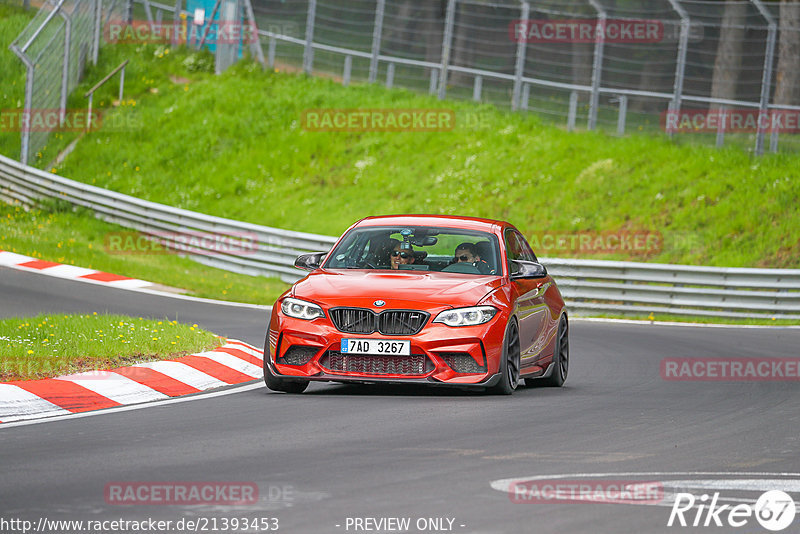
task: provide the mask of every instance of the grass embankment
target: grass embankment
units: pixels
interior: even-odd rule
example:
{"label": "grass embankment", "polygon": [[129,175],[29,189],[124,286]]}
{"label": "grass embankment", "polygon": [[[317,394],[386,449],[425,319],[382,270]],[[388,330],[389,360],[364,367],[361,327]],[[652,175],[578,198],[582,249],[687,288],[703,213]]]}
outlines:
{"label": "grass embankment", "polygon": [[[117,111],[137,114],[138,125],[127,131],[97,131],[86,136],[58,170],[66,176],[167,204],[250,222],[335,236],[355,220],[370,214],[409,212],[464,214],[511,220],[528,236],[544,231],[562,233],[653,230],[663,234],[666,246],[644,255],[609,254],[592,257],[710,265],[800,267],[800,182],[794,179],[800,156],[784,154],[755,158],[738,149],[717,150],[707,146],[678,146],[661,137],[636,136],[618,139],[594,132],[569,133],[525,116],[467,102],[442,101],[405,91],[365,85],[344,88],[332,81],[260,70],[255,64],[242,63],[221,76],[185,72],[183,57],[159,54],[154,47],[116,47],[112,53],[130,56],[134,70],[159,72],[133,109]],[[302,127],[303,111],[322,108],[443,108],[455,110],[457,126],[452,132],[311,132]],[[178,86],[165,75],[194,77],[191,83]]]}
{"label": "grass embankment", "polygon": [[[593,132],[568,133],[529,117],[469,102],[441,101],[411,92],[364,85],[344,88],[332,81],[264,71],[252,63],[242,63],[221,76],[213,76],[209,56],[158,46],[123,45],[104,49],[99,66],[91,70],[77,95],[124,59],[131,59],[126,77],[126,98],[105,115],[103,128],[85,136],[56,171],[71,178],[151,200],[211,214],[271,226],[334,235],[359,218],[370,214],[413,212],[462,214],[512,220],[527,236],[648,232],[661,232],[664,246],[636,255],[537,250],[542,255],[730,266],[800,267],[800,183],[794,178],[800,157],[786,154],[754,158],[735,147],[719,151],[706,146],[675,145],[663,137],[635,136],[620,139]],[[61,256],[72,262],[193,290],[196,294],[259,303],[270,302],[279,291],[262,280],[250,285],[239,277],[224,294],[213,281],[227,276],[218,271],[197,266],[205,276],[186,276],[190,263],[170,256],[116,256],[89,251],[88,243],[102,244],[101,235],[115,228],[78,214],[57,213],[58,226],[69,224],[74,250],[64,255],[64,230],[51,227],[52,238],[36,232],[43,216],[13,214],[14,224],[28,226],[5,240],[5,247],[57,261]],[[455,110],[457,124],[452,132],[311,132],[302,127],[303,111],[324,108],[442,108]],[[77,133],[58,134],[37,159],[43,169]],[[95,102],[106,108],[114,101],[116,88],[112,83],[97,94]]]}
{"label": "grass embankment", "polygon": [[154,320],[117,315],[92,314],[70,315],[49,314],[26,318],[12,318],[0,320],[0,382],[7,381],[43,378],[96,369],[106,369],[148,361],[168,359],[208,350],[222,344],[217,336],[194,325],[189,325],[167,320]]}

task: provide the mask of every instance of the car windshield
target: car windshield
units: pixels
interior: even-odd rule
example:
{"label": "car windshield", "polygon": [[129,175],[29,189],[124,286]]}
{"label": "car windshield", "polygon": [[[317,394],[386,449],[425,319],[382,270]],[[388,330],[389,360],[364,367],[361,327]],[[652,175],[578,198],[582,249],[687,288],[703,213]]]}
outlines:
{"label": "car windshield", "polygon": [[388,227],[364,227],[351,230],[329,254],[323,267],[327,269],[358,269],[451,272],[475,275],[497,275],[501,274],[497,237],[490,233],[450,228],[421,226],[405,227],[400,226]]}

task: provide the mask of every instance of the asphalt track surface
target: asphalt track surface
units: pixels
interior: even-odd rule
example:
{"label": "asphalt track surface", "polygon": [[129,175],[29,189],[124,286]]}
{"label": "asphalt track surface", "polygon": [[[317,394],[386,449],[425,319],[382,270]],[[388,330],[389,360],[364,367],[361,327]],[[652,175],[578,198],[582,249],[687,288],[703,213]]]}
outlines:
{"label": "asphalt track surface", "polygon": [[[226,395],[141,409],[0,429],[0,519],[114,520],[118,519],[279,518],[279,533],[377,532],[348,528],[347,518],[410,517],[412,533],[419,518],[452,518],[452,532],[488,533],[744,532],[767,532],[756,523],[743,529],[666,527],[670,507],[615,504],[513,503],[508,494],[491,488],[492,480],[539,475],[607,473],[609,479],[625,479],[620,473],[663,472],[663,479],[677,472],[800,473],[800,397],[797,382],[668,382],[660,379],[659,364],[663,357],[799,356],[800,331],[787,329],[732,329],[575,322],[571,326],[571,370],[564,389],[524,388],[507,398],[443,389],[312,384],[304,395],[275,394],[262,387]],[[263,346],[266,311],[191,302],[119,290],[0,268],[0,316],[13,316],[47,312],[112,312],[193,321],[218,333]],[[105,503],[105,484],[125,481],[244,481],[257,483],[261,496],[257,505],[118,506]],[[798,532],[799,517],[786,532]]]}

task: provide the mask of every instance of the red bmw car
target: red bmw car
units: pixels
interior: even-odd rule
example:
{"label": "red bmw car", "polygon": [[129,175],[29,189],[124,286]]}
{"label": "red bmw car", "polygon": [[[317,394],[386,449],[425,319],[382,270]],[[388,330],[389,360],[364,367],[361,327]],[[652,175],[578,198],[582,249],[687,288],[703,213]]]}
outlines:
{"label": "red bmw car", "polygon": [[301,394],[311,381],[412,383],[488,389],[501,394],[511,394],[523,380],[563,386],[569,367],[568,319],[561,293],[520,232],[510,223],[484,219],[447,216],[400,215],[364,218],[349,228],[330,251],[299,255],[294,265],[311,272],[275,301],[265,341],[264,376],[269,390]]}

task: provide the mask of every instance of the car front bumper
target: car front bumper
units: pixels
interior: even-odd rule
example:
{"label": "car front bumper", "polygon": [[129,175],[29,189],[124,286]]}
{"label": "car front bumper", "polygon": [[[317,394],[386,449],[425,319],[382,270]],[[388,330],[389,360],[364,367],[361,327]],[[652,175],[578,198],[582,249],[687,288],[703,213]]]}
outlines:
{"label": "car front bumper", "polygon": [[[269,353],[265,361],[274,375],[288,379],[365,383],[385,383],[439,385],[462,387],[490,387],[498,382],[506,320],[500,313],[484,325],[452,327],[429,321],[418,334],[406,336],[390,336],[378,334],[351,334],[340,332],[326,317],[308,321],[287,317],[274,309],[267,338]],[[412,357],[377,355],[353,355],[340,353],[342,338],[363,338],[387,340],[409,339]]]}

